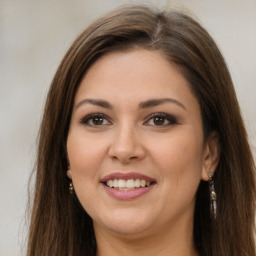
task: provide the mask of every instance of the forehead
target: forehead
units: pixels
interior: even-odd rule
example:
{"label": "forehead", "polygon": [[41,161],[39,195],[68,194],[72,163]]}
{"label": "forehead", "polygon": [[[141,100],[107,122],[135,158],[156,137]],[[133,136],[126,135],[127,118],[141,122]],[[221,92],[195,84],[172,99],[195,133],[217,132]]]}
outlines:
{"label": "forehead", "polygon": [[189,98],[193,99],[196,105],[197,102],[190,90],[190,87],[188,82],[176,66],[168,61],[163,54],[157,51],[152,51],[141,49],[134,50],[108,53],[97,60],[87,71],[78,89],[75,99],[76,103],[80,101],[85,97],[89,97],[102,98],[114,101],[126,102],[130,100],[134,102],[138,101],[142,101],[148,98],[166,97],[167,96],[177,98]]}

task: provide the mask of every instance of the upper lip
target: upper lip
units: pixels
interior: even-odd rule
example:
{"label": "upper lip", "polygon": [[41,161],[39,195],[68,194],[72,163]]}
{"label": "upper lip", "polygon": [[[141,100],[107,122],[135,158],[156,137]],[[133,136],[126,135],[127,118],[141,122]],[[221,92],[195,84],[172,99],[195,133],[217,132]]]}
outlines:
{"label": "upper lip", "polygon": [[155,179],[150,177],[143,174],[132,172],[126,173],[116,172],[105,176],[99,181],[103,183],[104,183],[108,181],[108,180],[121,179],[125,180],[132,179],[138,179],[152,182],[156,182],[156,180]]}

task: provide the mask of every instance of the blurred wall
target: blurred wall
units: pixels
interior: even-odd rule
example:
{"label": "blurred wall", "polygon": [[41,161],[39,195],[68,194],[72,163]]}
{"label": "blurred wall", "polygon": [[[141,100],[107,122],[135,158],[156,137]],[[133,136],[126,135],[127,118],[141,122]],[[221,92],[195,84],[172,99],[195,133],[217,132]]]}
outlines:
{"label": "blurred wall", "polygon": [[182,9],[187,8],[198,17],[217,42],[221,49],[226,59],[232,75],[248,131],[251,144],[255,155],[256,139],[256,14],[256,0],[214,0],[146,1],[98,0],[70,1],[66,0],[60,1],[28,1],[0,0],[0,152],[0,256],[8,256],[25,255],[21,250],[26,231],[24,220],[27,192],[27,185],[29,174],[33,167],[36,138],[44,101],[52,78],[61,59],[75,37],[92,21],[97,17],[119,5],[130,2],[145,3],[151,2],[158,6],[172,6]]}

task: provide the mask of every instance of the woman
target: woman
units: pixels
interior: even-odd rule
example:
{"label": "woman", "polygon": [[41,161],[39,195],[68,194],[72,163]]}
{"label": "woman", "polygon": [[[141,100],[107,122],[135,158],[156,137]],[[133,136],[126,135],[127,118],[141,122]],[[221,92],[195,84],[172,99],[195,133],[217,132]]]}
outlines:
{"label": "woman", "polygon": [[255,167],[231,79],[223,57],[209,34],[192,18],[177,12],[160,12],[148,7],[132,6],[119,9],[98,20],[82,33],[69,49],[57,71],[48,94],[39,140],[35,190],[28,244],[28,255],[155,255],[250,256],[255,256],[254,232],[255,196]]}

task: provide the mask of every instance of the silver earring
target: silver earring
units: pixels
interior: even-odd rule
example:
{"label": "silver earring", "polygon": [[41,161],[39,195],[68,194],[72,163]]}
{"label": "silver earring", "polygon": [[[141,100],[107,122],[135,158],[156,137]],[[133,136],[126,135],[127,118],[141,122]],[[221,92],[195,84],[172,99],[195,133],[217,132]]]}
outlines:
{"label": "silver earring", "polygon": [[213,218],[216,219],[217,213],[217,197],[216,193],[213,179],[213,174],[211,170],[208,176],[209,176],[209,183],[210,199],[210,211]]}
{"label": "silver earring", "polygon": [[74,193],[74,189],[72,181],[71,181],[69,185],[69,190],[70,194],[73,194]]}

